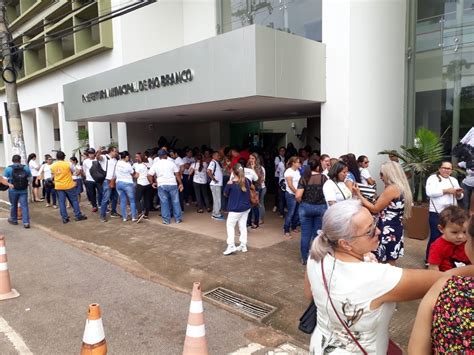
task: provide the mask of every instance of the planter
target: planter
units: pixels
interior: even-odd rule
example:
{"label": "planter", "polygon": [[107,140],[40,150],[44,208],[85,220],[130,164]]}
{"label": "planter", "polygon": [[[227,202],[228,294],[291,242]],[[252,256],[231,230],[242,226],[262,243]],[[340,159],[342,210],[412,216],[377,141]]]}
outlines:
{"label": "planter", "polygon": [[428,206],[413,206],[412,211],[412,216],[404,222],[405,234],[406,237],[414,239],[422,240],[426,239],[429,235],[429,211]]}

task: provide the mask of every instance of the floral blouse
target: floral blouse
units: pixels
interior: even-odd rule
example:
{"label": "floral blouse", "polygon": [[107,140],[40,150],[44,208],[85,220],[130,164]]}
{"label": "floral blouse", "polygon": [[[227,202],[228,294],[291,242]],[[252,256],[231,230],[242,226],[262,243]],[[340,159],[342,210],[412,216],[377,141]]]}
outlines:
{"label": "floral blouse", "polygon": [[473,293],[474,283],[474,277],[453,276],[448,280],[440,293],[433,310],[432,327],[432,343],[433,353],[468,354],[474,354],[474,297]]}

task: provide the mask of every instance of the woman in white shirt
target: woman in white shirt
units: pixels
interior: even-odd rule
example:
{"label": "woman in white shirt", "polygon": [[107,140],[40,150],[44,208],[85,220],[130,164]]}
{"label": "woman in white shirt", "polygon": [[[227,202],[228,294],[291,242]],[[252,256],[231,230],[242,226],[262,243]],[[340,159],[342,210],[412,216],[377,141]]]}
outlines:
{"label": "woman in white shirt", "polygon": [[56,191],[54,187],[53,176],[52,177],[51,167],[50,167],[53,162],[53,160],[51,156],[47,154],[45,157],[45,163],[41,167],[39,171],[39,179],[43,180],[43,187],[45,191],[45,195],[47,203],[45,207],[50,207],[52,202],[53,209],[58,207],[56,203],[57,199]]}
{"label": "woman in white shirt", "polygon": [[39,197],[39,189],[41,185],[39,177],[39,172],[40,166],[37,162],[36,159],[37,157],[35,153],[31,153],[28,157],[27,162],[33,178],[32,182],[33,198],[34,202],[40,202],[44,200]]}
{"label": "woman in white shirt", "polygon": [[133,168],[135,172],[136,180],[136,203],[138,204],[137,208],[140,215],[143,214],[143,218],[148,219],[149,213],[151,209],[152,205],[153,193],[153,189],[151,185],[148,180],[147,176],[149,169],[146,162],[144,164],[145,158],[140,152],[135,154],[135,163],[133,164]]}
{"label": "woman in white shirt", "polygon": [[247,164],[247,168],[253,171],[257,175],[257,180],[253,182],[254,185],[259,197],[259,205],[252,207],[248,217],[247,226],[251,226],[252,229],[255,229],[259,227],[261,214],[260,213],[261,203],[263,203],[262,198],[262,192],[265,185],[264,183],[265,179],[265,171],[264,167],[260,163],[260,159],[257,153],[251,153]]}
{"label": "woman in white shirt", "polygon": [[203,161],[203,157],[201,154],[197,154],[195,158],[195,162],[191,166],[189,170],[189,175],[193,177],[193,185],[195,193],[198,206],[197,213],[203,213],[206,207],[208,212],[211,212],[208,189],[207,163]]}
{"label": "woman in white shirt", "polygon": [[[323,218],[322,232],[313,242],[305,276],[305,294],[308,299],[313,300],[317,308],[317,324],[311,338],[310,353],[319,354],[387,354],[389,335],[388,327],[397,303],[421,298],[437,280],[447,274],[438,271],[415,269],[404,269],[389,265],[366,261],[364,256],[378,247],[380,230],[376,226],[376,222],[368,210],[362,206],[358,200],[350,200],[337,203],[328,208]],[[471,267],[453,269],[452,274],[466,274],[473,271]]]}
{"label": "woman in white shirt", "polygon": [[299,170],[301,166],[301,161],[299,157],[293,155],[288,161],[286,170],[284,176],[286,187],[285,197],[287,206],[287,213],[285,217],[284,226],[284,238],[288,239],[292,239],[290,232],[290,227],[293,232],[297,232],[297,227],[299,223],[298,206],[295,196],[298,184],[301,177]]}
{"label": "woman in white shirt", "polygon": [[124,151],[119,153],[121,159],[117,163],[115,167],[116,185],[117,192],[119,193],[120,199],[120,203],[122,218],[125,223],[127,220],[127,199],[129,201],[132,219],[132,223],[137,221],[137,212],[135,200],[135,187],[133,182],[134,170],[130,162],[130,155],[128,151]]}
{"label": "woman in white shirt", "polygon": [[76,189],[78,201],[80,202],[81,198],[81,194],[83,191],[82,169],[82,168],[80,164],[79,165],[78,159],[74,156],[70,158],[70,161],[73,174],[72,178],[75,183],[76,183]]}
{"label": "woman in white shirt", "polygon": [[432,243],[443,234],[438,230],[439,215],[445,208],[452,205],[457,206],[457,200],[461,200],[463,197],[463,190],[456,179],[450,176],[452,172],[452,164],[448,161],[443,161],[441,164],[437,173],[432,175],[427,179],[426,186],[426,195],[430,198],[429,209],[430,238],[429,238],[426,251],[426,260],[428,260],[429,250]]}
{"label": "woman in white shirt", "polygon": [[347,186],[345,182],[347,177],[348,171],[348,167],[343,161],[339,161],[334,164],[331,167],[328,174],[329,180],[325,182],[323,188],[323,192],[328,206],[330,206],[337,202],[343,201],[352,198],[352,193]]}

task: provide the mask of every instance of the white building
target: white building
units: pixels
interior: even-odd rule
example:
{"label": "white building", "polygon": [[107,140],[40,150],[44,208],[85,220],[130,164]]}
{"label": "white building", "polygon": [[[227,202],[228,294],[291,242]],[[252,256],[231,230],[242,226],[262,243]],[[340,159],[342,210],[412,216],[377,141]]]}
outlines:
{"label": "white building", "polygon": [[[11,1],[8,14],[15,44],[24,46],[24,68],[19,71],[19,97],[27,153],[36,152],[40,157],[57,149],[64,150],[68,156],[79,145],[78,130],[87,130],[91,147],[117,142],[120,150],[127,149],[132,153],[156,146],[159,137],[176,138],[179,147],[206,144],[216,148],[225,144],[241,144],[250,137],[257,143],[266,147],[293,142],[297,148],[308,144],[334,157],[348,152],[370,155],[373,167],[386,158],[375,155],[381,150],[396,148],[412,139],[416,127],[424,125],[441,133],[448,124],[453,126],[452,143],[472,126],[472,75],[472,70],[464,64],[473,62],[472,41],[455,31],[473,24],[465,18],[473,15],[472,0],[440,1],[434,7],[430,0],[409,1],[405,0],[163,0],[62,38],[49,41],[57,31],[69,29],[105,13],[130,5],[130,1],[101,0],[89,5],[84,1],[60,1],[52,3],[30,0]],[[12,154],[5,112],[1,112],[0,166],[7,165]],[[446,75],[454,60],[455,77]],[[455,37],[458,48],[455,53],[451,43]],[[438,38],[444,43],[432,45]]]}

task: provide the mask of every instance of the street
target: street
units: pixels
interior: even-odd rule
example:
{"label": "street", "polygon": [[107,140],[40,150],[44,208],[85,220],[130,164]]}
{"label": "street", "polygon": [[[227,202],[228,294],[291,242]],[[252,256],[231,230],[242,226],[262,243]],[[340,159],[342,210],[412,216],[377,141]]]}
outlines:
{"label": "street", "polygon": [[[138,278],[94,256],[85,253],[50,237],[37,228],[27,230],[17,226],[11,226],[3,219],[0,223],[7,244],[8,262],[12,284],[21,294],[19,298],[0,302],[0,354],[77,354],[80,350],[88,305],[95,302],[100,304],[109,354],[181,354],[188,316],[190,296]],[[245,346],[251,342],[243,336],[256,325],[205,302],[204,313],[209,350],[212,354],[225,354]],[[13,342],[6,337],[8,327],[14,331]],[[27,349],[21,350],[21,342],[22,338]]]}

